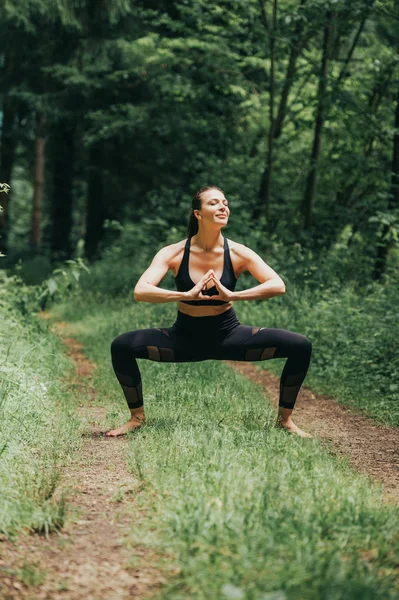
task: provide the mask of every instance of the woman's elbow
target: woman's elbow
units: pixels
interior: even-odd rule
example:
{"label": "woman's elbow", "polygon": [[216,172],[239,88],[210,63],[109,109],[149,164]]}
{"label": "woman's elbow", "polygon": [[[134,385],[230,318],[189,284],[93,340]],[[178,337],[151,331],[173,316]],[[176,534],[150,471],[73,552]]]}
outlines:
{"label": "woman's elbow", "polygon": [[281,279],[279,282],[279,292],[281,295],[285,294],[286,289],[285,286],[284,282]]}
{"label": "woman's elbow", "polygon": [[138,302],[142,301],[142,298],[140,289],[137,285],[134,289],[134,299],[137,303]]}

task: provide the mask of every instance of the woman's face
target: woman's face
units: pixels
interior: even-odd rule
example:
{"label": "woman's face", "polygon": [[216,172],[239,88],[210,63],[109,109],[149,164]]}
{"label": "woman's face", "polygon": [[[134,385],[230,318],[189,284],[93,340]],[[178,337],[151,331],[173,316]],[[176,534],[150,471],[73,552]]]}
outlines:
{"label": "woman's face", "polygon": [[194,213],[198,216],[200,216],[199,221],[205,224],[217,224],[223,226],[227,224],[230,212],[227,199],[225,198],[224,193],[216,189],[211,189],[201,193],[201,210],[199,211],[195,210]]}

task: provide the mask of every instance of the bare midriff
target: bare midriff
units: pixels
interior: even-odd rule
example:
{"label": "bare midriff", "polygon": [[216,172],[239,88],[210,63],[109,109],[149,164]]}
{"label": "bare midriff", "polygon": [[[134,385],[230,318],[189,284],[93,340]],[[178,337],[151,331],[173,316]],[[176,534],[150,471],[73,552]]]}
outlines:
{"label": "bare midriff", "polygon": [[210,316],[216,316],[232,308],[233,304],[232,302],[228,302],[222,305],[208,306],[199,306],[189,305],[182,302],[178,302],[177,305],[178,311],[193,317]]}

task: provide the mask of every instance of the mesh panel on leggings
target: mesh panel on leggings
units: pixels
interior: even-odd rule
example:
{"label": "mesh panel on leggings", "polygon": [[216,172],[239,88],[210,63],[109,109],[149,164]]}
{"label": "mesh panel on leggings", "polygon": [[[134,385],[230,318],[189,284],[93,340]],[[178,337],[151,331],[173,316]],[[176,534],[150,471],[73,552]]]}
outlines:
{"label": "mesh panel on leggings", "polygon": [[155,346],[147,346],[148,356],[149,360],[161,362],[173,362],[175,359],[175,354],[173,349],[169,348],[159,348]]}
{"label": "mesh panel on leggings", "polygon": [[141,381],[137,387],[129,387],[122,384],[121,385],[124,392],[127,403],[129,408],[137,408],[143,405],[142,386]]}
{"label": "mesh panel on leggings", "polygon": [[134,387],[134,382],[133,378],[129,375],[122,374],[116,371],[117,372],[115,372],[119,382],[123,385],[131,387]]}
{"label": "mesh panel on leggings", "polygon": [[288,386],[283,386],[280,397],[279,406],[287,408],[293,408],[299,391],[299,386],[290,387]]}
{"label": "mesh panel on leggings", "polygon": [[274,354],[276,350],[276,347],[272,347],[270,348],[260,348],[248,349],[245,355],[245,359],[243,360],[250,361],[258,361],[265,360],[273,358]]}
{"label": "mesh panel on leggings", "polygon": [[129,375],[118,373],[120,372],[115,371],[117,378],[120,383],[124,393],[129,408],[135,408],[139,407],[143,405],[142,385],[142,381],[135,387],[133,378]]}
{"label": "mesh panel on leggings", "polygon": [[155,346],[147,346],[148,356],[149,360],[156,361],[160,361],[160,355],[159,348]]}
{"label": "mesh panel on leggings", "polygon": [[289,374],[286,378],[284,384],[285,386],[290,387],[299,386],[301,385],[303,380],[306,373],[306,372],[302,371],[301,372],[293,374]]}
{"label": "mesh panel on leggings", "polygon": [[170,334],[166,329],[156,328],[157,330],[166,335],[169,337],[170,337]]}
{"label": "mesh panel on leggings", "polygon": [[261,356],[261,360],[265,360],[273,358],[276,350],[276,347],[272,347],[270,348],[265,348],[262,353]]}
{"label": "mesh panel on leggings", "polygon": [[253,327],[252,330],[252,336],[259,332],[261,330],[265,328],[262,327]]}
{"label": "mesh panel on leggings", "polygon": [[248,361],[256,361],[260,360],[261,355],[263,351],[263,348],[257,348],[253,349],[248,349],[245,355],[245,360]]}
{"label": "mesh panel on leggings", "polygon": [[159,351],[160,351],[161,361],[164,362],[173,362],[175,359],[175,354],[173,349],[167,348],[160,348]]}
{"label": "mesh panel on leggings", "polygon": [[280,396],[280,400],[279,405],[286,408],[293,408],[294,406],[300,389],[304,378],[306,374],[306,371],[302,371],[295,374],[289,374],[286,378],[283,385],[281,383]]}

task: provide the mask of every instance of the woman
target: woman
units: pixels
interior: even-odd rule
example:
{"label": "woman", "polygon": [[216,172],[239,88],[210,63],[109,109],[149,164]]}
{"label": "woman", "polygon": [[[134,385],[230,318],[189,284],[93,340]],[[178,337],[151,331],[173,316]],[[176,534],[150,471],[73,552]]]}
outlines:
{"label": "woman", "polygon": [[[286,293],[284,282],[256,253],[245,246],[222,237],[221,231],[228,221],[230,210],[223,191],[214,185],[199,189],[193,199],[187,239],[163,248],[156,254],[150,266],[139,279],[134,291],[135,301],[158,303],[178,301],[177,319],[172,327],[135,330],[121,334],[113,340],[111,347],[112,361],[116,376],[122,387],[131,413],[130,420],[117,429],[107,432],[107,436],[117,436],[138,428],[145,421],[141,378],[136,358],[167,362],[187,362],[211,359],[223,360],[256,361],[274,358],[287,358],[280,380],[279,410],[276,425],[302,437],[313,437],[294,424],[291,416],[298,393],[309,367],[312,345],[305,336],[281,329],[256,327],[240,325],[231,302],[241,300],[261,300]],[[251,289],[235,292],[236,279],[245,271],[249,271],[261,284]],[[170,291],[157,286],[170,268],[175,276],[177,291]]]}

